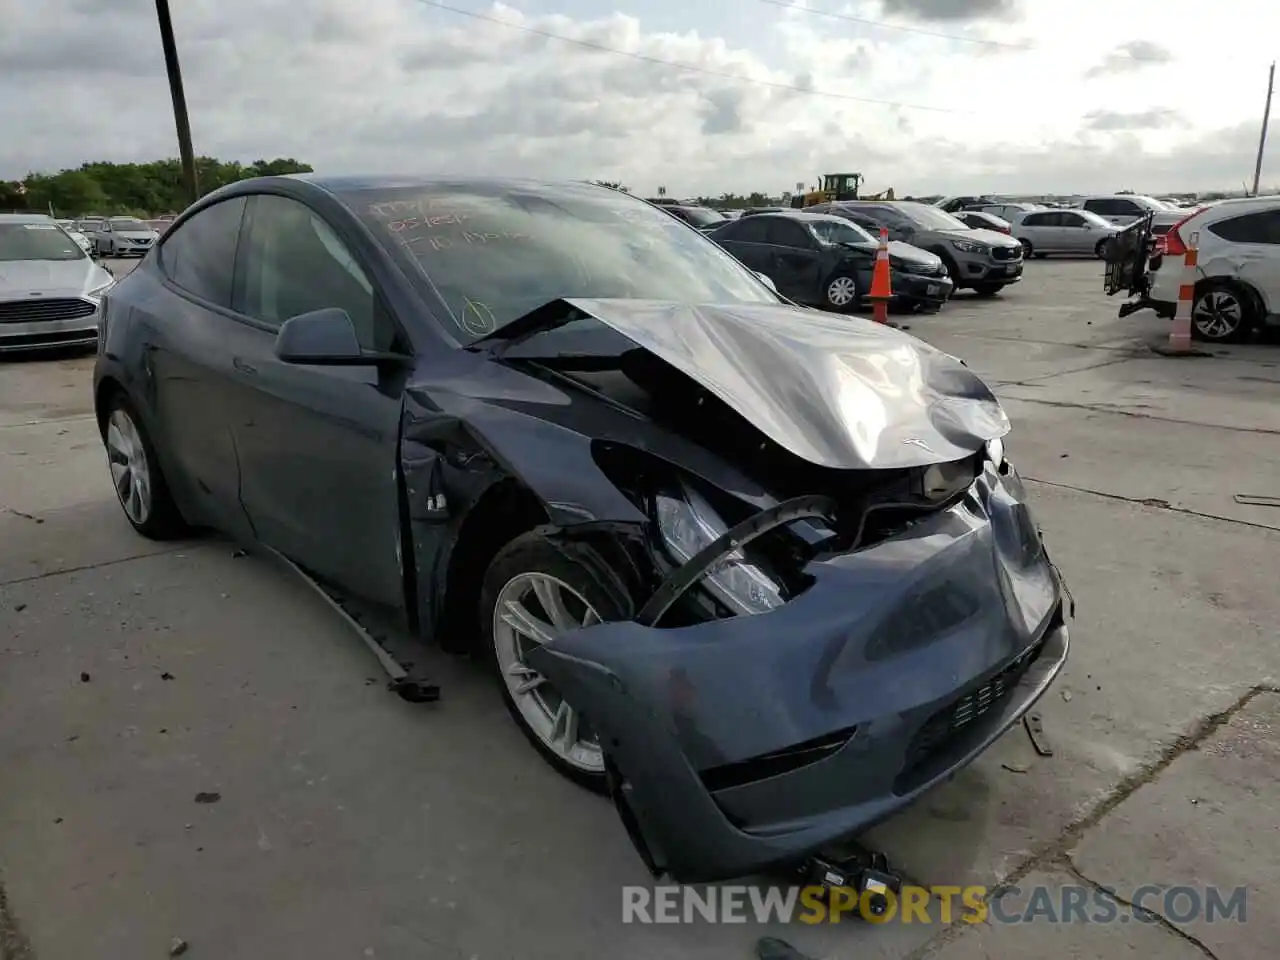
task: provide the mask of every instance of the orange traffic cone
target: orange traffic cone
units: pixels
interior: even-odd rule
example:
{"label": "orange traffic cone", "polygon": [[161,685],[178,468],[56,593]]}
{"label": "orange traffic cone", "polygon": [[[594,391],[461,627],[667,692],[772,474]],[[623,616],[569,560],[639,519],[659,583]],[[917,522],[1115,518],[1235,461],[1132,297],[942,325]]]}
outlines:
{"label": "orange traffic cone", "polygon": [[1191,335],[1192,310],[1194,299],[1194,290],[1198,275],[1198,233],[1193,233],[1187,244],[1175,315],[1171,326],[1168,344],[1162,344],[1154,348],[1155,352],[1168,356],[1207,356],[1211,355],[1193,347]]}
{"label": "orange traffic cone", "polygon": [[869,297],[873,304],[873,318],[876,323],[888,324],[888,305],[892,297],[891,274],[888,247],[888,230],[882,227],[880,231],[880,241],[875,260]]}

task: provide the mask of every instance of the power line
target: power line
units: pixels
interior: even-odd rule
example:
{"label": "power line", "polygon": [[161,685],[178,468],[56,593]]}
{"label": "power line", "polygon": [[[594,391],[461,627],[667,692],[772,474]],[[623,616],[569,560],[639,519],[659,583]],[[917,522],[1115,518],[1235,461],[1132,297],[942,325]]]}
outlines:
{"label": "power line", "polygon": [[583,48],[694,73],[805,95],[859,103],[946,114],[975,115],[972,111],[864,97],[755,78],[620,49],[591,41],[568,37],[533,27],[514,23],[486,14],[455,7],[437,0],[414,0],[418,3],[447,12]]}
{"label": "power line", "polygon": [[[808,7],[788,0],[760,0],[762,3],[811,15],[834,19],[882,29],[972,44],[990,48],[1021,52],[1037,49],[1041,46],[1032,42],[1008,42],[949,33],[899,24],[832,11]],[[1168,63],[1167,55],[1142,56],[1137,54],[1112,52],[1111,57],[1141,62]]]}

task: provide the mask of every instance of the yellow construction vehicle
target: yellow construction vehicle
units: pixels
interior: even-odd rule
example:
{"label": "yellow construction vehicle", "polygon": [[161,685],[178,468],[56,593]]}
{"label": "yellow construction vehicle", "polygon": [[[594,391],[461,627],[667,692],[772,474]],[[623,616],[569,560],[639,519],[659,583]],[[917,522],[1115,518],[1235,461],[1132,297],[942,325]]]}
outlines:
{"label": "yellow construction vehicle", "polygon": [[863,199],[894,199],[893,189],[889,188],[881,193],[866,197],[859,197],[858,190],[864,178],[861,173],[834,173],[820,175],[819,185],[806,193],[795,195],[792,200],[792,206],[796,208],[808,207],[827,202]]}

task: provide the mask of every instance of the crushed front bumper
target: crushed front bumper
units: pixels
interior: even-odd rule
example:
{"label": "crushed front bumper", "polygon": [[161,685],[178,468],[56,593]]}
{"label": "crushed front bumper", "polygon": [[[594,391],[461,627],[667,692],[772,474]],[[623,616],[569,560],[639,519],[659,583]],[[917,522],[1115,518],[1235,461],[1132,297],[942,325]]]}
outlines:
{"label": "crushed front bumper", "polygon": [[886,541],[810,565],[811,587],[772,612],[664,630],[626,620],[569,632],[531,653],[529,662],[591,719],[609,758],[614,800],[634,842],[651,869],[682,882],[710,882],[787,865],[866,830],[974,759],[1028,710],[1062,669],[1068,648],[1060,577],[1044,550],[1016,474],[989,467],[960,501]]}
{"label": "crushed front bumper", "polygon": [[955,288],[955,282],[946,274],[932,275],[917,274],[899,271],[891,274],[893,295],[896,301],[936,305],[941,305],[949,299]]}

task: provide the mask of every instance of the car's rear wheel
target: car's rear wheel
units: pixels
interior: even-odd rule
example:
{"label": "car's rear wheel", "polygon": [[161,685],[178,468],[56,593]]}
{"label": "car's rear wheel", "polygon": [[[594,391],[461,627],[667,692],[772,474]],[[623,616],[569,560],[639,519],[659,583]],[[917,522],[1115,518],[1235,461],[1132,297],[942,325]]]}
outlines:
{"label": "car's rear wheel", "polygon": [[1191,333],[1194,338],[1202,341],[1224,343],[1240,340],[1252,327],[1258,318],[1254,300],[1248,293],[1233,284],[1224,282],[1209,282],[1196,291],[1191,313]]}
{"label": "car's rear wheel", "polygon": [[104,439],[113,486],[126,517],[135,530],[143,536],[157,540],[173,539],[187,533],[188,529],[171,495],[158,463],[153,446],[135,409],[122,392],[116,392],[109,402],[105,418]]}
{"label": "car's rear wheel", "polygon": [[552,543],[542,533],[535,531],[520,536],[501,549],[489,566],[482,589],[481,616],[488,651],[499,680],[503,700],[519,728],[545,761],[567,778],[598,793],[607,790],[604,756],[600,740],[589,719],[564,700],[549,682],[526,662],[529,651],[551,640],[558,632],[625,618],[629,599],[605,584],[617,579],[598,569],[601,562],[592,551],[576,550],[572,544]]}
{"label": "car's rear wheel", "polygon": [[823,296],[824,305],[827,309],[835,311],[848,311],[856,307],[860,299],[860,293],[856,277],[851,274],[838,274],[829,279],[824,287]]}

